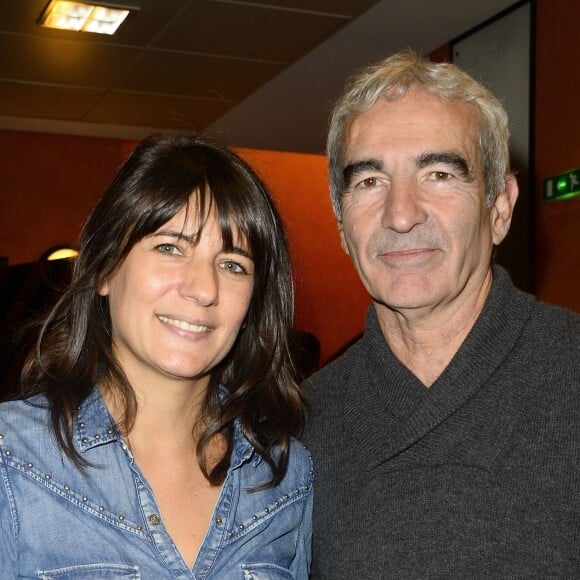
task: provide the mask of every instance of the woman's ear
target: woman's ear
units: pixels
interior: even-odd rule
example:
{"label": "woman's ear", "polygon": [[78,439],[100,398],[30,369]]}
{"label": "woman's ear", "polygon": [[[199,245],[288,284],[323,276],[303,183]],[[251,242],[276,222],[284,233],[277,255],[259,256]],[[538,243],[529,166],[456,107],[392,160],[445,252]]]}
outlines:
{"label": "woman's ear", "polygon": [[505,190],[499,193],[493,203],[490,215],[493,242],[496,246],[500,244],[506,236],[509,230],[515,206],[519,192],[517,182],[514,175],[509,175],[506,179]]}
{"label": "woman's ear", "polygon": [[107,280],[104,280],[98,285],[97,290],[97,294],[101,296],[106,296],[109,294],[110,288],[109,290],[109,285]]}

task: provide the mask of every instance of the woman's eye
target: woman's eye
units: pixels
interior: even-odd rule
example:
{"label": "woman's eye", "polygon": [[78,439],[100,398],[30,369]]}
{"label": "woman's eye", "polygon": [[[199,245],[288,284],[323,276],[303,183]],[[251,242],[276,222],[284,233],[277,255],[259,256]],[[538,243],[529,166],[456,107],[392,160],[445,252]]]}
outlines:
{"label": "woman's eye", "polygon": [[239,263],[234,261],[229,260],[221,263],[221,268],[229,272],[237,274],[246,274],[247,270]]}
{"label": "woman's eye", "polygon": [[163,243],[165,244],[160,244],[156,246],[157,251],[160,253],[170,255],[177,253],[178,251],[177,247],[173,244],[167,243]]}

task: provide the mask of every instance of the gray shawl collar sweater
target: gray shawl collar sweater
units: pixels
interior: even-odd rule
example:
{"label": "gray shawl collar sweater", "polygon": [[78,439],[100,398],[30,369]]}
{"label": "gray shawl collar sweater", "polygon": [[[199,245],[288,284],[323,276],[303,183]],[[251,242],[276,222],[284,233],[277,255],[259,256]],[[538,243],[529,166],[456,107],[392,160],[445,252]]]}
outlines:
{"label": "gray shawl collar sweater", "polygon": [[435,383],[428,389],[392,354],[382,335],[373,306],[368,311],[365,335],[343,355],[314,376],[304,385],[312,407],[303,439],[315,460],[314,578],[545,577],[578,573],[578,411],[580,318],[563,309],[538,303],[533,297],[515,290],[505,270],[495,266],[493,285],[483,310],[463,345]]}

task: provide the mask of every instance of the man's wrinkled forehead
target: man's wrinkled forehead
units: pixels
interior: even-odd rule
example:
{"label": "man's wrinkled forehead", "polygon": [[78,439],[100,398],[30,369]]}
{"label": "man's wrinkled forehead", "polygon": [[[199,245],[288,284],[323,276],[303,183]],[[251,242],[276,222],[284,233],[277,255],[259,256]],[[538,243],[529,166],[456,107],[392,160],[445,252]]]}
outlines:
{"label": "man's wrinkled forehead", "polygon": [[[378,147],[389,144],[387,129],[382,127],[393,121],[393,115],[391,111],[396,109],[398,103],[411,100],[417,96],[429,99],[439,107],[440,111],[447,120],[447,125],[442,121],[441,130],[434,131],[433,135],[441,135],[446,137],[455,130],[457,134],[457,144],[452,147],[426,143],[424,150],[414,154],[415,164],[419,167],[424,167],[437,162],[447,163],[453,166],[464,175],[477,172],[481,164],[480,139],[480,124],[476,108],[470,103],[454,99],[448,99],[432,93],[426,90],[414,89],[395,99],[380,98],[370,107],[364,111],[351,114],[345,122],[341,143],[341,152],[338,169],[345,184],[360,170],[382,170],[383,159],[377,154],[373,140],[378,142]],[[407,111],[400,114],[397,110],[396,121],[409,119],[415,122],[415,118]],[[440,117],[436,107],[430,117],[439,123]],[[373,119],[372,124],[367,121],[369,116]],[[420,127],[421,120],[417,118],[416,123]],[[398,137],[402,134],[399,130]]]}

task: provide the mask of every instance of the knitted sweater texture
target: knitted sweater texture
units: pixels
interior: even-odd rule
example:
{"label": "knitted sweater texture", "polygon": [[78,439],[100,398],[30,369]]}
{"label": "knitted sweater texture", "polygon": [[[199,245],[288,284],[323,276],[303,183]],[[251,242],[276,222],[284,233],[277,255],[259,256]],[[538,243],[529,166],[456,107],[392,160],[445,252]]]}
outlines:
{"label": "knitted sweater texture", "polygon": [[365,333],[344,355],[314,375],[304,386],[312,404],[303,440],[315,461],[314,552],[312,578],[334,579],[443,578],[580,578],[580,500],[579,455],[580,317],[562,308],[543,304],[514,288],[506,272],[495,266],[493,285],[483,310],[468,337],[436,382],[428,389],[392,354],[381,332],[373,306],[369,309]]}

